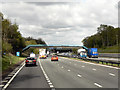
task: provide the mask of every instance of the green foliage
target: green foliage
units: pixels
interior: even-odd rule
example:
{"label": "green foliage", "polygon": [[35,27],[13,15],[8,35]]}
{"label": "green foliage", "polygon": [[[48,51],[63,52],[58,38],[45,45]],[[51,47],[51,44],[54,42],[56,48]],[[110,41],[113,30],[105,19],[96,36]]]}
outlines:
{"label": "green foliage", "polygon": [[8,42],[3,42],[2,45],[2,51],[6,53],[9,53],[12,49],[11,43],[10,45]]}
{"label": "green foliage", "polygon": [[29,45],[36,45],[37,44],[35,40],[31,40],[29,41],[25,41],[26,46]]}
{"label": "green foliage", "polygon": [[77,54],[77,50],[79,49],[73,48],[72,51],[73,54]]}
{"label": "green foliage", "polygon": [[35,49],[34,49],[33,53],[38,54],[39,54],[39,49],[37,48]]}
{"label": "green foliage", "polygon": [[89,48],[93,48],[94,47],[99,48],[103,48],[112,46],[120,44],[119,39],[120,41],[120,37],[118,37],[120,33],[120,28],[114,28],[113,26],[101,25],[99,25],[101,26],[97,28],[97,33],[94,35],[84,38],[83,41],[82,41],[85,46]]}
{"label": "green foliage", "polygon": [[119,49],[118,45],[113,45],[115,46],[111,46],[104,48],[99,48],[98,51],[100,53],[120,53],[119,50]]}
{"label": "green foliage", "polygon": [[46,44],[45,41],[44,42],[41,38],[35,39],[31,37],[27,37],[26,39],[25,37],[25,41],[29,41],[33,40],[37,43],[35,44]]}
{"label": "green foliage", "polygon": [[[13,25],[9,19],[5,19],[4,20],[3,15],[4,14],[0,13],[0,17],[2,18],[2,36],[3,46],[2,50],[3,48],[2,55],[4,52],[9,53],[13,53],[14,54],[18,51],[22,51],[23,48],[28,45],[33,44],[46,44],[41,38],[37,39],[34,39],[31,37],[26,38],[22,37],[21,33],[18,31],[19,27],[15,22]],[[31,49],[29,50],[33,52],[34,50],[35,49]]]}
{"label": "green foliage", "polygon": [[8,55],[4,55],[2,59],[2,69],[3,71],[7,69],[15,64],[16,64],[20,61],[24,60],[26,58],[21,57],[13,56],[6,54]]}
{"label": "green foliage", "polygon": [[3,17],[2,24],[2,36],[3,46],[2,44],[3,48],[1,49],[3,49],[2,53],[6,52],[7,53],[11,53],[15,54],[16,51],[21,51],[21,49],[25,47],[25,40],[24,39],[18,30],[18,25],[16,23],[14,24],[11,23],[9,19],[4,19]]}

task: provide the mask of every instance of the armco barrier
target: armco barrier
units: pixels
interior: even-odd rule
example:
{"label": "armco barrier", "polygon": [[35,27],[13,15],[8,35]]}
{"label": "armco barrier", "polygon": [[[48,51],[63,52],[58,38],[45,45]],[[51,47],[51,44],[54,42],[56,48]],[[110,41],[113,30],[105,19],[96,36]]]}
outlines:
{"label": "armco barrier", "polygon": [[[117,66],[120,66],[120,61],[118,61],[112,60],[114,61],[110,60],[99,60],[95,59],[83,58],[79,58],[77,59],[81,59],[85,61],[98,63],[109,65],[114,66],[115,63]],[[63,55],[57,55],[60,56],[71,58],[71,57]]]}

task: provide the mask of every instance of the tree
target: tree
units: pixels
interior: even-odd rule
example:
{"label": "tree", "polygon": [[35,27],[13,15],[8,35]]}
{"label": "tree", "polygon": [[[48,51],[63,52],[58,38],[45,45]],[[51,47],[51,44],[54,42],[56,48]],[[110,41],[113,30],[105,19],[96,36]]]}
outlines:
{"label": "tree", "polygon": [[112,26],[102,25],[101,23],[100,27],[97,28],[97,33],[91,36],[84,38],[83,41],[82,41],[85,46],[89,48],[94,47],[99,48],[104,47],[104,48],[109,46],[118,45],[120,42],[119,43],[120,37],[118,37],[120,34],[120,28],[115,28]]}

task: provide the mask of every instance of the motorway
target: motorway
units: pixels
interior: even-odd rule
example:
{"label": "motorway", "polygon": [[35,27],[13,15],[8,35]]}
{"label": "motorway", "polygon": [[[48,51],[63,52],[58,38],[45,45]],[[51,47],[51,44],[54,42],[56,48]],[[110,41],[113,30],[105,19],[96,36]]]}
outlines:
{"label": "motorway", "polygon": [[[67,58],[61,57],[59,57],[59,61],[52,61],[52,63],[49,56],[47,59],[38,59],[38,64],[37,66],[29,67],[25,67],[25,65],[22,69],[10,84],[7,89],[9,90],[11,88],[50,88],[50,86],[53,86],[55,88],[118,88],[118,69],[110,66],[108,67],[104,65],[100,65],[89,63],[83,62],[85,61],[80,61]],[[46,79],[47,76],[47,81]]]}

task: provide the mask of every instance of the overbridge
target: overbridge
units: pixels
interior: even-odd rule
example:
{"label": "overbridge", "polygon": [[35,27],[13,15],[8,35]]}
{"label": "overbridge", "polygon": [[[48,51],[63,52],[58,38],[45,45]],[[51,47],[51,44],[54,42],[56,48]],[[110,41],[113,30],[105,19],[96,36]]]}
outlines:
{"label": "overbridge", "polygon": [[87,50],[88,48],[84,46],[76,45],[51,45],[41,44],[37,45],[39,44],[35,45],[29,45],[22,49],[24,50],[21,51],[24,51],[30,48],[30,47],[37,48],[83,48]]}

